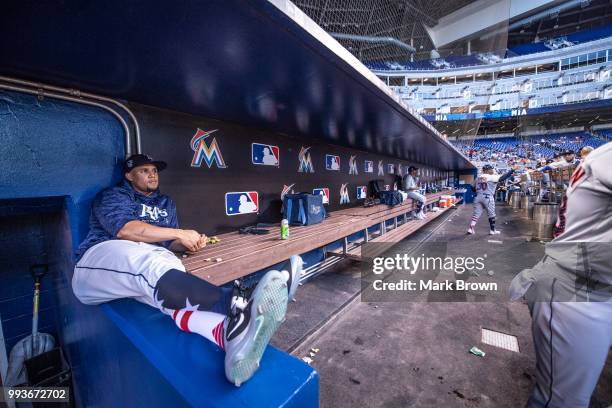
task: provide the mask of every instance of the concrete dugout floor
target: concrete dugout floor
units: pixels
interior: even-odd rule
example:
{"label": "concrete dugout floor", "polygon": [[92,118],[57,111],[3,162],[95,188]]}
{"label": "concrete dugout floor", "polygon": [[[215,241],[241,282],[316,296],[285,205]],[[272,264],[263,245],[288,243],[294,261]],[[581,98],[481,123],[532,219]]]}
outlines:
{"label": "concrete dugout floor", "polygon": [[[289,351],[300,358],[307,355],[311,348],[320,348],[311,365],[320,372],[320,402],[322,407],[519,407],[525,405],[534,383],[535,360],[531,334],[531,319],[526,305],[520,302],[509,303],[504,292],[494,298],[457,294],[453,302],[436,302],[436,296],[423,294],[412,301],[392,302],[362,302],[358,295],[360,288],[360,265],[355,262],[344,262],[333,270],[317,277],[301,286],[296,302],[290,305],[287,320],[272,341],[276,346]],[[494,275],[482,274],[476,280],[497,282],[503,292],[517,272],[536,263],[542,257],[543,245],[525,240],[530,236],[530,222],[505,205],[498,205],[498,229],[503,230],[501,235],[489,237],[486,216],[481,217],[475,237],[466,235],[465,231],[471,215],[472,205],[465,205],[429,225],[414,238],[447,243],[447,254],[451,256],[476,256],[487,252],[487,270],[492,270]],[[591,407],[612,407],[612,357],[611,353],[592,400]],[[482,327],[517,336],[520,349],[518,353],[480,343]],[[467,352],[474,345],[486,352],[484,359]]]}

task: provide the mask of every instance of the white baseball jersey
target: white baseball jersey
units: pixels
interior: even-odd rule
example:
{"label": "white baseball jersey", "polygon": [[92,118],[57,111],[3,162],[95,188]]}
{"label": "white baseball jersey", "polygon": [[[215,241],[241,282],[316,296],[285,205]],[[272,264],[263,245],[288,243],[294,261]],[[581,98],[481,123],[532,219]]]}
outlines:
{"label": "white baseball jersey", "polygon": [[493,195],[495,194],[496,187],[501,175],[480,174],[476,180],[476,191],[478,194]]}
{"label": "white baseball jersey", "polygon": [[405,187],[404,185],[405,190],[417,190],[418,188],[416,180],[416,178],[411,175],[407,175],[405,179]]}
{"label": "white baseball jersey", "polygon": [[612,203],[612,171],[610,165],[612,161],[612,143],[607,143],[590,153],[579,167],[574,172],[566,192],[567,198],[567,203],[564,214],[559,214],[565,217],[565,228],[563,234],[556,238],[554,242],[567,242],[571,241],[588,242],[612,242],[612,218],[610,214],[610,207]]}

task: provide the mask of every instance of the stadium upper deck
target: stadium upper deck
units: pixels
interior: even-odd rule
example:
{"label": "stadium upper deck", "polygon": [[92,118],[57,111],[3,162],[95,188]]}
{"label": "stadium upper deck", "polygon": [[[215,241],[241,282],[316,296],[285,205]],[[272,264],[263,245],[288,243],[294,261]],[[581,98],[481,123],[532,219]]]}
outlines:
{"label": "stadium upper deck", "polygon": [[[604,103],[612,97],[610,77],[612,54],[612,38],[608,37],[560,49],[525,56],[513,57],[477,67],[440,69],[434,74],[430,71],[415,71],[375,72],[404,99],[409,101],[416,110],[430,120],[451,120],[496,117],[507,112],[509,116],[519,116],[531,113],[532,109],[587,102]],[[607,32],[608,28],[597,33]]]}

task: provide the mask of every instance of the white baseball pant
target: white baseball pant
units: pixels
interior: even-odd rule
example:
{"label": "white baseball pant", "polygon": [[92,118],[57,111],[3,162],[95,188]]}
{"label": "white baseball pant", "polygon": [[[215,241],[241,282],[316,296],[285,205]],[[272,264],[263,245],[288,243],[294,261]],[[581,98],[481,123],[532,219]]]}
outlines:
{"label": "white baseball pant", "polygon": [[417,210],[421,212],[426,202],[426,200],[425,196],[421,194],[414,191],[409,191],[407,194],[408,197],[416,201],[417,201]]}
{"label": "white baseball pant", "polygon": [[98,244],[88,249],[75,267],[72,283],[74,293],[83,304],[95,305],[121,298],[132,298],[168,313],[157,302],[154,294],[157,282],[162,275],[169,270],[173,269],[185,271],[183,264],[172,252],[163,247],[145,243],[125,240],[109,240]]}

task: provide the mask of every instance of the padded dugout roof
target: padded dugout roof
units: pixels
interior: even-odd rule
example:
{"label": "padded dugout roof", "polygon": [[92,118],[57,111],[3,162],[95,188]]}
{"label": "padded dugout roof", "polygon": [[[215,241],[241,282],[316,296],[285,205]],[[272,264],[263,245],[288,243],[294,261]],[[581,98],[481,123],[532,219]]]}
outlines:
{"label": "padded dugout roof", "polygon": [[397,157],[445,169],[473,168],[468,160],[429,127],[414,116],[362,65],[347,52],[343,54],[335,41],[290,3],[283,0],[188,0],[177,2],[157,0],[123,2],[119,0],[43,2],[32,0],[8,0],[0,16],[0,74],[73,88],[148,105],[264,128],[280,133],[306,136],[349,147]]}

